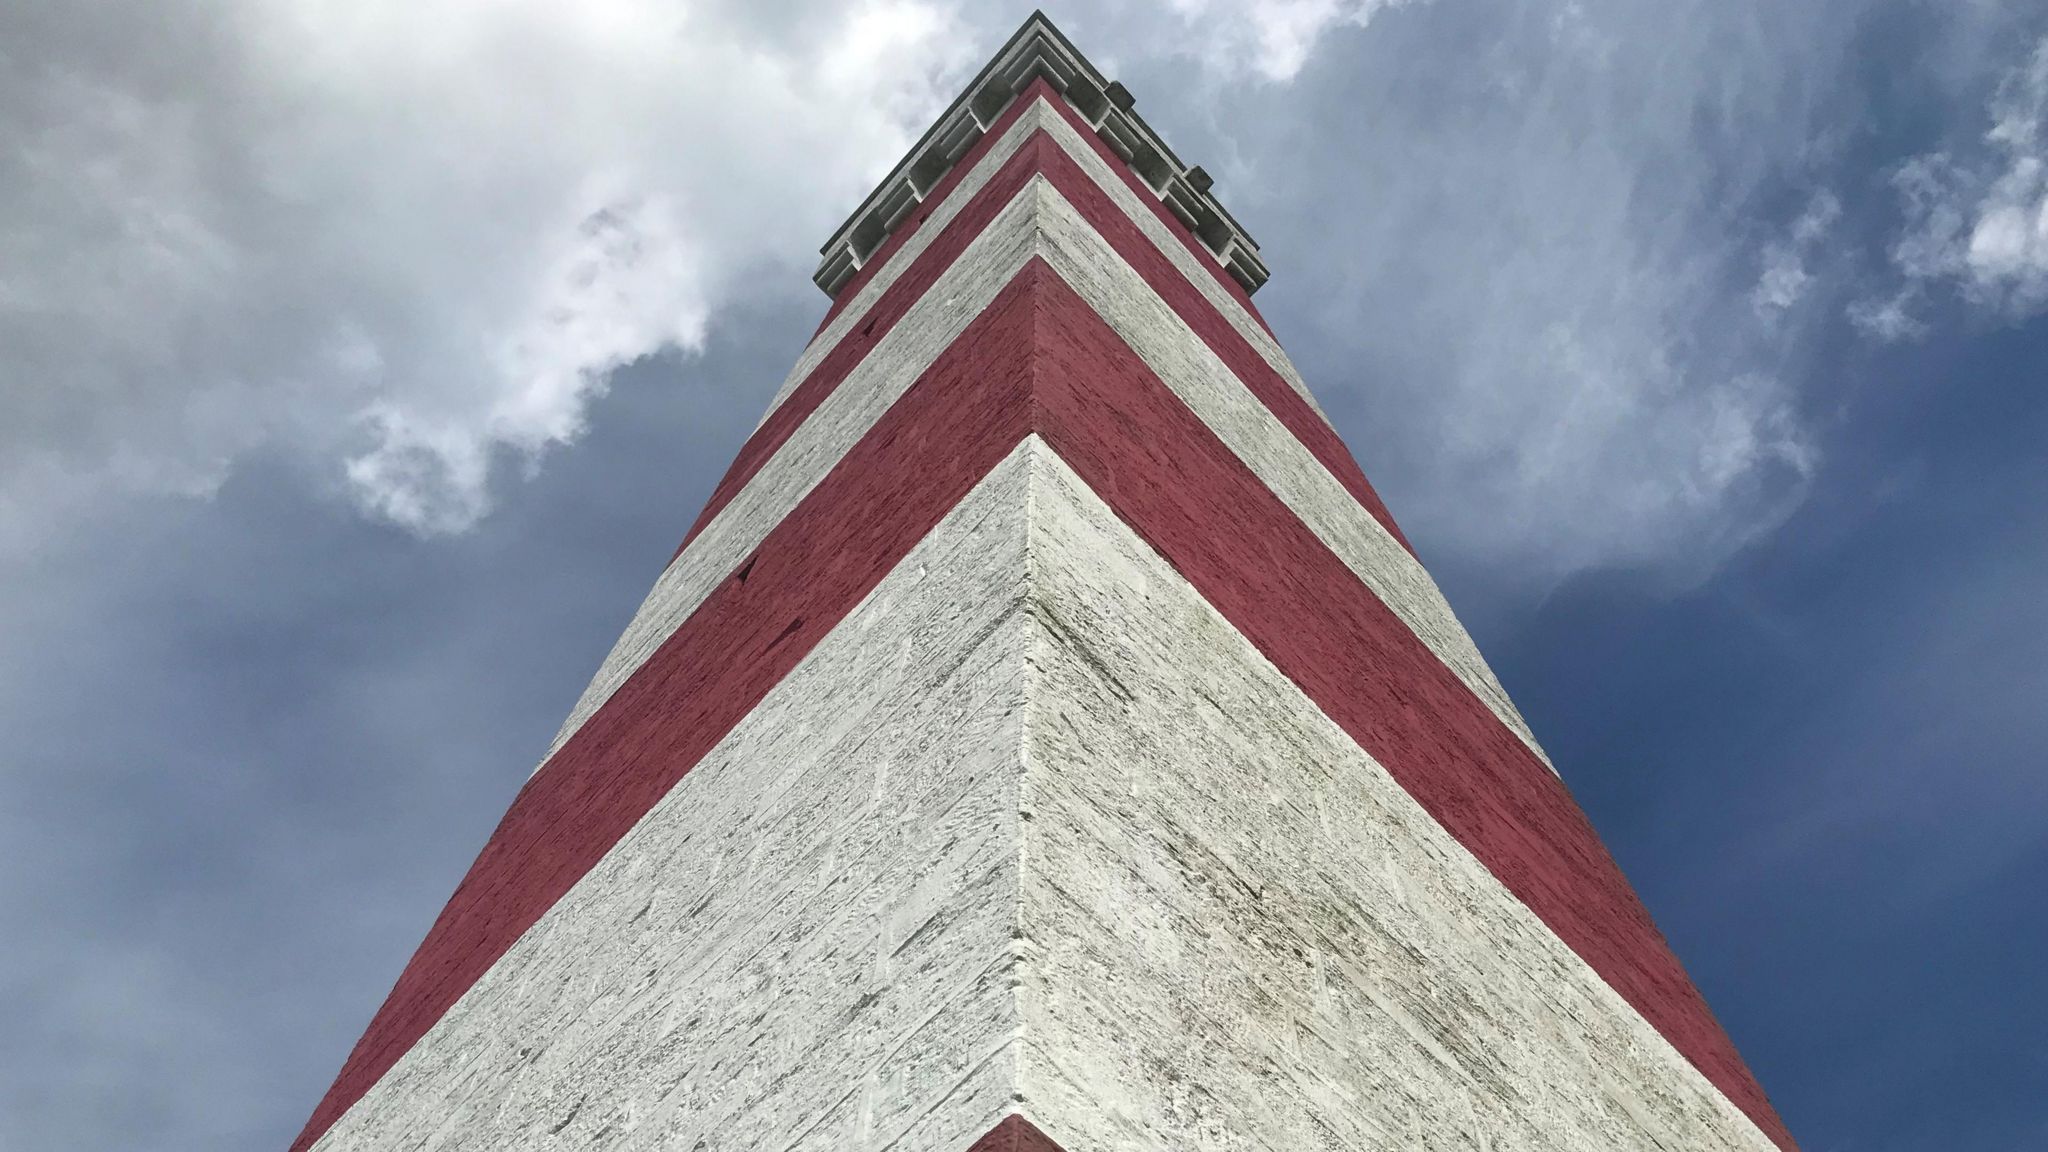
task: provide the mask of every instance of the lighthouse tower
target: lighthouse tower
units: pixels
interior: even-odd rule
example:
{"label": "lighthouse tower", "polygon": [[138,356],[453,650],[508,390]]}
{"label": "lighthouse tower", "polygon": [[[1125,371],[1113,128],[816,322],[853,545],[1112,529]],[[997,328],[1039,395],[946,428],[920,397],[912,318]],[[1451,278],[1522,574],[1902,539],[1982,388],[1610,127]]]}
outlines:
{"label": "lighthouse tower", "polygon": [[687,1152],[1045,1152],[1417,1149],[1710,1152],[1794,1148],[1784,1126],[1250,300],[1269,271],[1200,168],[1186,165],[1061,33],[1034,14],[827,244],[817,275],[831,312],[292,1146],[332,1152],[654,1149]]}

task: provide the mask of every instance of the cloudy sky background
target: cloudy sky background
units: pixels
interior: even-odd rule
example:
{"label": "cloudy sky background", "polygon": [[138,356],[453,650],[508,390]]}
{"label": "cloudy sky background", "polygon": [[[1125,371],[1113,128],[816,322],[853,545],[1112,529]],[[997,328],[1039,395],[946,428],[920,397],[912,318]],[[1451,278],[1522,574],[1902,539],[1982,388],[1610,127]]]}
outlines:
{"label": "cloudy sky background", "polygon": [[[23,0],[0,7],[0,950],[0,1148],[270,1150],[286,1145],[788,368],[826,303],[808,281],[817,245],[1025,12],[951,1],[162,0],[148,7]],[[1051,12],[1186,157],[1204,164],[1275,270],[1258,302],[1448,592],[1808,1152],[2048,1147],[2048,764],[2048,11],[2026,0],[1126,0]]]}

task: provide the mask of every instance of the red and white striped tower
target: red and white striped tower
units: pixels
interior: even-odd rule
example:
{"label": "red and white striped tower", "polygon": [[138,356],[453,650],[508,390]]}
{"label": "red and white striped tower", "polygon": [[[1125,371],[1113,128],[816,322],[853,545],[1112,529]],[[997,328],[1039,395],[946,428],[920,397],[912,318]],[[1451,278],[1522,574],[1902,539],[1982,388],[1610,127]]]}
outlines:
{"label": "red and white striped tower", "polygon": [[614,1149],[907,1152],[1267,1149],[1791,1150],[1794,1142],[1250,301],[1267,274],[1249,237],[1133,110],[1132,99],[1035,14],[827,246],[818,279],[835,300],[824,324],[319,1104],[294,1150]]}

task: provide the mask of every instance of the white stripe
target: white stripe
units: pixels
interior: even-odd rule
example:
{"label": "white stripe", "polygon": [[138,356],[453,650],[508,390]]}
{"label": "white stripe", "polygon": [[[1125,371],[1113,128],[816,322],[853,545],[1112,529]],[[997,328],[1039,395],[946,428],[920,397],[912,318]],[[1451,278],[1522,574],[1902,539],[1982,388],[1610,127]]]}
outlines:
{"label": "white stripe", "polygon": [[1068,469],[1048,453],[1033,494],[1033,611],[1049,625],[1037,635],[1021,828],[1024,1047],[1020,1099],[1067,1152],[1143,1149],[1462,1148],[1553,1152],[1775,1150],[1758,1129]]}
{"label": "white stripe", "polygon": [[1012,987],[1016,822],[1028,634],[1026,537],[1029,448],[1020,446],[439,1020],[315,1145],[322,1152],[429,1152],[620,1148],[960,1152],[1009,1110],[1017,1019]]}
{"label": "white stripe", "polygon": [[1193,410],[1547,765],[1549,760],[1425,569],[1336,479],[1046,180],[1034,178],[707,525],[660,578],[557,734],[549,757],[576,731],[834,466],[1033,256],[1043,256]]}

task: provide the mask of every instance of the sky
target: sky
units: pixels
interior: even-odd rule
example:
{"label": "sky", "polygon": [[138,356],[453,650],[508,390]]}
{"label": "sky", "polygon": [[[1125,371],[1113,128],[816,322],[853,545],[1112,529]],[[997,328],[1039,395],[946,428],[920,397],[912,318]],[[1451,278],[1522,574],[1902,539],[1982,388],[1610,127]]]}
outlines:
{"label": "sky", "polygon": [[[234,1151],[285,1147],[773,393],[827,304],[809,281],[817,247],[1027,11],[958,1],[161,0],[147,7],[20,0],[0,7],[0,943],[0,1149]],[[2048,1137],[2048,387],[2048,7],[2015,0],[1122,0],[1048,10],[1186,159],[1204,164],[1274,272],[1256,299],[1802,1144],[1810,1152],[2025,1151]]]}

